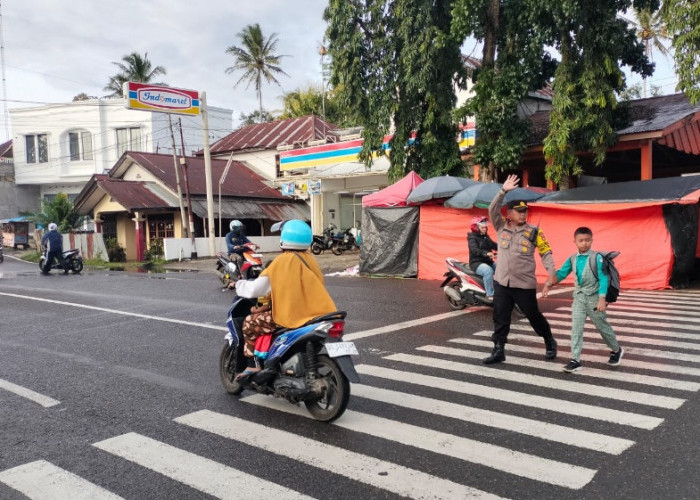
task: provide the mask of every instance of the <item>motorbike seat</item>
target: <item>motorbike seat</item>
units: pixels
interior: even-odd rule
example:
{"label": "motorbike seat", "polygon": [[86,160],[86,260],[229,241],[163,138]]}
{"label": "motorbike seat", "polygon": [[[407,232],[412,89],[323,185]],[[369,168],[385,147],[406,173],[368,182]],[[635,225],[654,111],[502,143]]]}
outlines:
{"label": "motorbike seat", "polygon": [[481,276],[472,270],[467,263],[459,262],[455,262],[454,265],[463,272],[468,275],[476,279],[480,280],[484,279]]}

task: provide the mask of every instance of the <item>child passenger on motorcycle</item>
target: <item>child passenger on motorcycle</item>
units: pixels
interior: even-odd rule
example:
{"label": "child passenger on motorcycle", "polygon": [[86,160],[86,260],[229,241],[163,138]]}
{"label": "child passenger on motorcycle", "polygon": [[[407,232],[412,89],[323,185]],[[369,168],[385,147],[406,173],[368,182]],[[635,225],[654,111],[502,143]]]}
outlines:
{"label": "child passenger on motorcycle", "polygon": [[312,232],[308,224],[300,220],[292,220],[284,223],[281,234],[280,245],[282,252],[255,280],[240,280],[234,285],[238,296],[249,298],[263,297],[270,293],[272,307],[267,311],[260,309],[245,318],[242,331],[245,343],[245,354],[248,358],[248,368],[238,376],[238,379],[261,370],[254,355],[255,341],[260,335],[271,332],[279,328],[298,328],[315,317],[335,312],[337,308],[325,287],[323,275],[315,259],[308,250],[312,242]]}
{"label": "child passenger on motorcycle", "polygon": [[488,219],[484,216],[472,218],[471,231],[468,235],[469,259],[469,265],[472,270],[483,277],[485,291],[488,300],[492,301],[494,293],[494,274],[496,266],[494,260],[498,246],[488,235]]}

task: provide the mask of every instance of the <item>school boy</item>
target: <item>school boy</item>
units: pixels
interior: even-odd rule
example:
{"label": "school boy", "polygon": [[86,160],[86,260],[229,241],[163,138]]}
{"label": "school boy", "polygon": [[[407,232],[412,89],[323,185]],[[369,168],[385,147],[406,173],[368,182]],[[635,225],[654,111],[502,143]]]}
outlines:
{"label": "school boy", "polygon": [[[563,370],[569,374],[580,370],[582,366],[580,358],[583,344],[584,324],[588,316],[592,321],[611,351],[608,364],[614,366],[619,365],[624,351],[619,345],[614,332],[606,317],[606,312],[607,303],[605,299],[609,283],[609,279],[602,269],[603,257],[591,250],[593,238],[592,231],[587,227],[578,227],[574,233],[574,242],[577,248],[578,252],[565,261],[561,267],[556,273],[556,281],[553,283],[547,280],[541,296],[546,297],[551,286],[567,277],[574,270],[574,287],[572,310],[571,346],[572,358]],[[598,279],[592,271],[588,260],[595,255]]]}

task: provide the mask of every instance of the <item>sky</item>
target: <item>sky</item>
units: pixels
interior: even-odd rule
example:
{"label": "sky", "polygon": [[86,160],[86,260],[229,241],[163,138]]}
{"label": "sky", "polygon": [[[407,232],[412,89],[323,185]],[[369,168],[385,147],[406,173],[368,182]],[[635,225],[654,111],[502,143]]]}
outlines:
{"label": "sky", "polygon": [[[153,64],[163,66],[168,74],[157,79],[171,86],[206,92],[208,105],[232,109],[235,126],[241,113],[250,113],[258,108],[254,86],[247,89],[245,82],[233,88],[241,74],[226,74],[225,70],[234,64],[234,58],[224,52],[228,46],[240,44],[236,35],[247,25],[259,23],[264,35],[278,34],[277,54],[289,56],[282,59],[282,68],[290,76],[279,75],[280,86],[263,84],[263,107],[267,110],[282,110],[281,95],[302,86],[321,85],[321,66],[318,52],[324,37],[325,25],[322,15],[328,0],[209,0],[198,2],[187,0],[121,0],[117,2],[102,0],[0,0],[5,67],[4,90],[8,109],[71,101],[80,92],[101,98],[109,93],[102,90],[118,69],[112,62],[120,62],[123,56],[133,52],[146,53]],[[0,120],[0,139],[6,140],[4,120]]]}
{"label": "sky", "polygon": [[[289,56],[282,59],[282,67],[289,76],[279,75],[280,86],[263,84],[263,107],[270,111],[281,111],[283,92],[311,85],[321,86],[321,66],[318,52],[323,40],[326,25],[321,16],[328,0],[209,0],[198,2],[187,0],[121,0],[117,2],[102,0],[0,0],[5,73],[0,98],[5,99],[7,109],[71,101],[74,96],[83,92],[91,96],[102,97],[107,94],[103,89],[118,69],[113,63],[132,52],[147,53],[152,64],[163,66],[168,74],[157,79],[172,86],[206,92],[208,105],[232,109],[234,127],[238,124],[240,114],[253,112],[258,106],[254,88],[243,83],[233,88],[241,74],[226,74],[225,70],[234,64],[234,58],[224,52],[228,46],[240,44],[236,35],[247,25],[259,23],[265,36],[276,33],[279,39],[277,54]],[[661,87],[661,94],[673,93],[676,81],[671,62],[656,54],[657,72],[647,83]],[[4,126],[4,120],[0,120],[0,140],[10,137]],[[466,43],[463,52],[472,53],[475,44]],[[639,76],[630,76],[629,84],[640,80]]]}

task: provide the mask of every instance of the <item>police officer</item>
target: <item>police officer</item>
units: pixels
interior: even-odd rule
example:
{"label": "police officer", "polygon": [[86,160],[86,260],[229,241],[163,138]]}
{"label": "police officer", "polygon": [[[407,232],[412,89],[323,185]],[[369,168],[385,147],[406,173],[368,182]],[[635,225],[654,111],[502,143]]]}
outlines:
{"label": "police officer", "polygon": [[498,262],[494,278],[494,309],[493,313],[494,329],[493,338],[494,346],[491,355],[483,360],[484,365],[505,362],[505,346],[510,329],[511,316],[515,303],[519,306],[529,321],[536,333],[544,339],[546,348],[545,359],[554,359],[557,354],[557,343],[553,337],[549,323],[539,310],[536,297],[535,252],[539,253],[543,264],[553,283],[556,270],[551,249],[542,231],[527,222],[527,202],[523,200],[511,200],[508,204],[508,218],[504,219],[501,214],[501,205],[506,193],[518,187],[519,179],[517,175],[510,175],[504,183],[502,188],[489,206],[489,215],[498,236]]}

